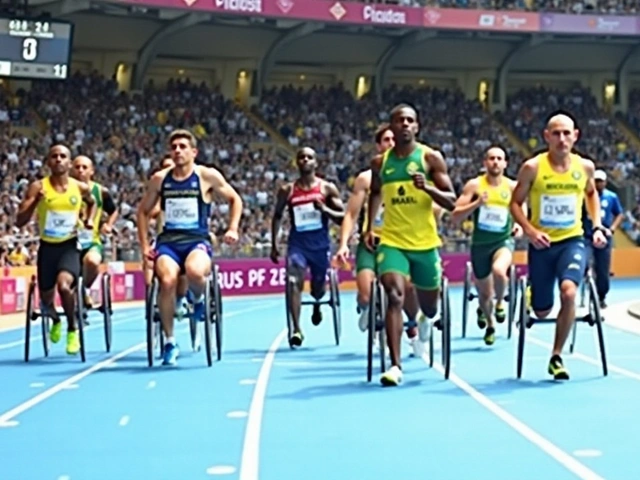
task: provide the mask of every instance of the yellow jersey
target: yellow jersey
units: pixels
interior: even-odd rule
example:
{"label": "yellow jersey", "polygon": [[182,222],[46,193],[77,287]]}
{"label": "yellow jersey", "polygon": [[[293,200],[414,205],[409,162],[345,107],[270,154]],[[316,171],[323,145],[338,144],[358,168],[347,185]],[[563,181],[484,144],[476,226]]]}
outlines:
{"label": "yellow jersey", "polygon": [[582,215],[582,209],[587,181],[587,177],[581,157],[574,154],[570,154],[570,165],[566,172],[562,173],[556,172],[551,166],[548,151],[537,156],[538,167],[536,176],[529,194],[528,203],[531,214],[531,224],[536,228],[546,233],[552,242],[557,242],[571,238],[583,236]]}
{"label": "yellow jersey", "polygon": [[512,193],[510,180],[503,176],[499,185],[495,186],[490,184],[486,174],[478,177],[478,187],[477,194],[481,195],[486,192],[488,195],[487,202],[474,212],[473,217],[474,224],[472,238],[472,244],[477,245],[503,242],[511,237],[511,232],[513,227],[513,223],[509,208]]}
{"label": "yellow jersey", "polygon": [[65,192],[59,193],[51,184],[50,179],[47,175],[42,181],[42,185],[44,196],[39,202],[36,211],[41,241],[49,243],[61,243],[77,237],[77,231],[82,205],[81,191],[78,182],[72,178],[68,178],[68,185]]}
{"label": "yellow jersey", "polygon": [[414,186],[412,175],[418,172],[423,173],[430,182],[428,165],[424,160],[424,155],[431,151],[430,147],[418,143],[413,152],[404,158],[399,158],[392,149],[386,151],[383,155],[380,173],[382,188],[382,197],[385,208],[380,234],[380,244],[411,251],[428,250],[442,246],[438,232],[436,219],[433,210],[433,201],[430,195]]}

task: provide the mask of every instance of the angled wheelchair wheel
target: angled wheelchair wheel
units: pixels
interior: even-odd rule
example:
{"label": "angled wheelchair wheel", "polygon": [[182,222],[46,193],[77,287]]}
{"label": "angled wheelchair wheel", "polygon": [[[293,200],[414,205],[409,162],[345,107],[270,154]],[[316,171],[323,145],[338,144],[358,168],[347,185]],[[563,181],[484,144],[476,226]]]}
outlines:
{"label": "angled wheelchair wheel", "polygon": [[[36,284],[35,277],[32,276],[28,288],[27,304],[26,308],[25,327],[24,354],[24,361],[29,363],[30,355],[30,346],[31,324],[37,318],[34,314],[35,305],[35,294]],[[43,344],[45,347],[45,357],[48,353],[48,349],[47,336],[43,334]]]}
{"label": "angled wheelchair wheel", "polygon": [[602,316],[596,286],[593,277],[589,276],[588,283],[588,290],[589,312],[590,318],[596,328],[603,371],[604,376],[608,376],[608,366],[606,354],[604,335],[602,323]]}
{"label": "angled wheelchair wheel", "polygon": [[445,379],[449,378],[451,367],[451,326],[450,303],[448,281],[447,277],[443,277],[441,287],[441,312],[442,334],[442,363],[444,370]]}
{"label": "angled wheelchair wheel", "polygon": [[511,265],[509,269],[508,297],[508,322],[507,328],[508,330],[507,337],[509,340],[512,336],[513,326],[517,310],[517,269],[515,265]]}
{"label": "angled wheelchair wheel", "polygon": [[379,346],[380,368],[380,372],[383,373],[386,371],[387,346],[386,327],[387,298],[384,288],[380,282],[377,283],[378,299],[378,303],[377,307],[378,311],[378,315],[376,318],[376,329],[378,337]]}
{"label": "angled wheelchair wheel", "polygon": [[527,292],[527,277],[521,277],[518,283],[519,301],[518,330],[517,361],[517,378],[520,379],[522,375],[524,356],[524,350],[526,338],[526,331],[528,327],[529,319],[529,315],[526,296]]}
{"label": "angled wheelchair wheel", "polygon": [[329,270],[330,282],[330,300],[332,311],[335,341],[337,346],[340,346],[341,328],[341,313],[340,308],[339,287],[339,283],[337,271],[332,268]]}
{"label": "angled wheelchair wheel", "polygon": [[291,340],[294,334],[294,328],[290,304],[291,304],[291,290],[292,286],[287,276],[285,288],[285,302],[286,318],[288,337],[288,342],[291,349],[294,349]]}
{"label": "angled wheelchair wheel", "polygon": [[153,367],[156,345],[158,345],[161,350],[162,347],[159,332],[161,329],[156,321],[155,314],[157,294],[159,286],[157,278],[154,277],[151,284],[147,289],[147,294],[145,304],[146,337],[147,341],[147,358],[149,367]]}
{"label": "angled wheelchair wheel", "polygon": [[84,284],[83,277],[79,276],[77,280],[76,291],[76,310],[77,318],[76,318],[80,344],[81,361],[86,363],[86,350],[84,330],[84,321],[86,313],[84,303]]}
{"label": "angled wheelchair wheel", "polygon": [[215,264],[211,284],[211,305],[214,322],[216,341],[216,346],[217,360],[221,362],[222,356],[223,334],[222,300],[221,287],[219,281],[219,267]]}
{"label": "angled wheelchair wheel", "polygon": [[377,313],[378,299],[379,295],[377,281],[375,280],[371,282],[368,316],[367,347],[367,382],[371,382],[373,374],[374,348],[374,341],[377,334],[376,328],[378,312]]}
{"label": "angled wheelchair wheel", "polygon": [[212,315],[211,294],[211,277],[207,278],[204,293],[204,306],[205,304],[204,322],[202,322],[204,326],[204,332],[206,355],[207,364],[210,368],[213,363],[213,348],[214,322],[215,320]]}
{"label": "angled wheelchair wheel", "polygon": [[465,267],[465,273],[462,299],[463,303],[462,316],[462,333],[461,337],[466,338],[467,325],[468,323],[469,306],[472,284],[472,267],[471,262],[466,262]]}
{"label": "angled wheelchair wheel", "polygon": [[106,272],[102,277],[101,287],[102,291],[102,308],[104,328],[106,352],[110,352],[112,343],[112,317],[111,294],[111,276]]}

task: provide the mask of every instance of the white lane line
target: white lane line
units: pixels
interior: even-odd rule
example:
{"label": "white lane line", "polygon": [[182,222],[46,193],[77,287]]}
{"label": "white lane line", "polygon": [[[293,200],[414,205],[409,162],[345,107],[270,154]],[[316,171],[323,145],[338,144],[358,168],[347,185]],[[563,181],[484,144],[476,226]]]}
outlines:
{"label": "white lane line", "polygon": [[240,411],[234,411],[228,412],[226,416],[229,418],[244,418],[248,416],[248,412],[246,411],[242,411],[238,410]]}
{"label": "white lane line", "polygon": [[39,404],[63,390],[69,386],[78,382],[84,378],[106,367],[105,366],[141,349],[146,346],[146,343],[141,343],[97,363],[73,376],[64,380],[8,411],[0,415],[0,426],[12,420],[19,415]]}
{"label": "white lane line", "polygon": [[149,381],[149,383],[147,385],[147,389],[152,389],[156,387],[156,381]]}
{"label": "white lane line", "polygon": [[[453,372],[451,372],[448,380],[466,393],[477,402],[503,421],[507,425],[558,462],[561,465],[573,473],[582,480],[605,480],[600,476],[569,454],[535,431],[530,427],[502,408],[485,395],[481,393]],[[441,365],[434,362],[433,368],[444,375],[444,369]],[[424,353],[422,357],[427,366],[429,362],[428,353]]]}
{"label": "white lane line", "polygon": [[31,389],[32,388],[40,388],[45,386],[45,383],[43,382],[34,382],[30,384]]}
{"label": "white lane line", "polygon": [[119,422],[119,426],[123,427],[126,426],[129,422],[130,421],[130,417],[126,415],[122,417]]}
{"label": "white lane line", "polygon": [[235,467],[231,466],[222,465],[218,465],[218,466],[209,467],[206,471],[207,474],[212,475],[227,475],[235,473],[236,469]]}
{"label": "white lane line", "polygon": [[259,465],[260,457],[260,441],[263,411],[268,383],[277,350],[287,334],[287,330],[283,329],[276,337],[270,347],[265,357],[258,376],[251,401],[244,440],[240,467],[239,480],[258,480]]}
{"label": "white lane line", "polygon": [[[22,413],[30,409],[63,390],[76,383],[95,372],[108,367],[111,364],[126,356],[139,350],[147,346],[145,341],[97,363],[73,376],[53,386],[1,415],[0,416],[0,429],[6,423]],[[223,318],[228,318],[252,311],[257,310],[264,310],[277,302],[269,302],[269,303],[227,313]]]}
{"label": "white lane line", "polygon": [[257,382],[256,381],[255,379],[243,379],[239,381],[240,386],[241,385],[253,385]]}

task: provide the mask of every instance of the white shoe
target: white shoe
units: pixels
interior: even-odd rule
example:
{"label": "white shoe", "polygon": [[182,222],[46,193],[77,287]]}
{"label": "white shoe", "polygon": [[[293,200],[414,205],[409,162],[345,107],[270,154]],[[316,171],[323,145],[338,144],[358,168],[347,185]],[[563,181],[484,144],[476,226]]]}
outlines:
{"label": "white shoe", "polygon": [[359,319],[359,323],[358,324],[361,331],[364,332],[368,330],[369,320],[369,306],[367,306],[362,309]]}
{"label": "white shoe", "polygon": [[392,366],[391,368],[381,375],[380,380],[383,386],[398,386],[402,381],[403,377],[402,370],[397,366]]}
{"label": "white shoe", "polygon": [[425,351],[424,343],[423,343],[417,336],[410,339],[409,338],[409,343],[412,349],[411,357],[412,356],[416,358],[421,358]]}

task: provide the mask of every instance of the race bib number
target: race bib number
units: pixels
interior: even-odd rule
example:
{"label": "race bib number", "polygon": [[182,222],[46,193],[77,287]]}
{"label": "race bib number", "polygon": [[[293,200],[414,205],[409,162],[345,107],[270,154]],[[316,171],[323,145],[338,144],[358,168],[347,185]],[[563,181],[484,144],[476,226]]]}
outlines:
{"label": "race bib number", "polygon": [[199,219],[198,198],[169,198],[165,200],[165,228],[173,230],[188,230],[197,229],[199,225]]}
{"label": "race bib number", "polygon": [[491,232],[500,232],[504,230],[508,221],[509,212],[507,208],[501,207],[482,205],[480,208],[478,218],[478,227],[479,229]]}
{"label": "race bib number", "polygon": [[309,203],[306,204],[298,205],[293,208],[295,226],[297,231],[300,232],[318,230],[322,228],[322,215],[321,211],[316,209],[313,204]]}
{"label": "race bib number", "polygon": [[566,194],[564,195],[542,195],[540,202],[540,225],[544,227],[560,229],[568,229],[575,226],[577,219],[576,213],[577,205],[577,199],[576,195]]}
{"label": "race bib number", "polygon": [[43,235],[52,238],[59,239],[73,236],[75,233],[78,220],[77,212],[72,211],[70,212],[60,212],[48,211],[46,215]]}
{"label": "race bib number", "polygon": [[94,233],[93,230],[86,229],[82,229],[79,233],[78,238],[80,244],[83,250],[89,247],[93,242],[94,237]]}

